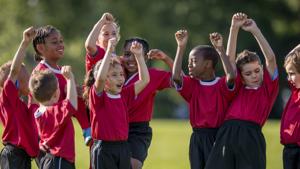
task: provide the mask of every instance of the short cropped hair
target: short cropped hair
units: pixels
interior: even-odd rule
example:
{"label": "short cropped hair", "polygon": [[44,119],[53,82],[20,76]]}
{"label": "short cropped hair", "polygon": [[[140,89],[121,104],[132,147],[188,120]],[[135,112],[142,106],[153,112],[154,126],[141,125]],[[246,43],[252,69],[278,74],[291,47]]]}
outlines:
{"label": "short cropped hair", "polygon": [[47,69],[46,70],[34,71],[32,75],[31,76],[29,84],[29,88],[32,95],[38,102],[45,102],[50,100],[56,91],[58,86],[58,82],[56,77],[53,72]]}
{"label": "short cropped hair", "polygon": [[2,65],[1,64],[0,71],[0,86],[3,87],[4,83],[7,79],[9,74],[11,65],[12,65],[12,61],[11,60],[7,62]]}
{"label": "short cropped hair", "polygon": [[147,54],[149,51],[149,42],[148,44],[147,40],[144,39],[139,37],[134,37],[132,38],[126,39],[123,47],[123,51],[125,51],[125,49],[127,46],[128,45],[135,41],[136,41],[142,45],[143,49],[144,55],[148,55]]}
{"label": "short cropped hair", "polygon": [[290,64],[295,67],[295,68],[298,74],[299,72],[300,74],[300,50],[295,50],[297,51],[294,51],[290,53],[285,57],[284,66],[286,69],[286,66]]}
{"label": "short cropped hair", "polygon": [[261,64],[261,61],[258,55],[254,52],[252,52],[248,50],[245,50],[238,54],[238,55],[236,59],[236,65],[239,71],[241,71],[243,66],[246,64],[253,62],[257,62],[256,61],[260,64]]}
{"label": "short cropped hair", "polygon": [[213,69],[214,68],[215,68],[218,62],[219,55],[217,51],[212,47],[208,45],[200,45],[195,47],[191,50],[190,55],[193,55],[197,57],[203,57],[204,60],[211,60],[212,62]]}

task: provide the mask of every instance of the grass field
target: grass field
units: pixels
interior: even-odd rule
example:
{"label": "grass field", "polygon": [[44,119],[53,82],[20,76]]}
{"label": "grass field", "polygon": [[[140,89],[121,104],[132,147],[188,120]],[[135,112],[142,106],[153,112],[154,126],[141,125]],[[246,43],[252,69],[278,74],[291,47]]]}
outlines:
{"label": "grass field", "polygon": [[[148,157],[145,162],[143,169],[189,169],[188,151],[189,139],[191,132],[191,128],[189,122],[185,120],[154,120],[150,123],[153,129],[153,138]],[[282,169],[282,147],[279,142],[279,128],[280,124],[279,121],[268,121],[268,122],[263,129],[267,144],[267,169]],[[76,132],[76,169],[88,169],[89,159],[88,148],[83,144],[83,140],[81,134],[81,130],[77,122],[74,121]],[[36,169],[35,163],[32,168]],[[2,150],[2,144],[0,147]],[[1,132],[2,134],[2,127]]]}

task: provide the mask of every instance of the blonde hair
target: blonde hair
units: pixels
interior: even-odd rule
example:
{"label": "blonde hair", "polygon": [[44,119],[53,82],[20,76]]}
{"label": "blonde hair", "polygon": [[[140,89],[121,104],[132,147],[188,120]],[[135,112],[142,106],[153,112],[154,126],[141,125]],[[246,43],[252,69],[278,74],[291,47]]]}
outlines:
{"label": "blonde hair", "polygon": [[286,66],[290,64],[295,67],[295,68],[298,74],[299,72],[300,74],[300,53],[299,55],[300,50],[296,50],[290,53],[285,57],[284,66],[286,69]]}

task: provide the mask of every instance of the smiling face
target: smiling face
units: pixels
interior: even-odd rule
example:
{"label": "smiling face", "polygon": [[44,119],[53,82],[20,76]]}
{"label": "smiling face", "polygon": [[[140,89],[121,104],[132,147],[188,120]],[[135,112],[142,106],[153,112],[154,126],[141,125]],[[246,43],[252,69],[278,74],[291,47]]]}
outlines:
{"label": "smiling face", "polygon": [[98,45],[106,50],[108,45],[108,40],[112,38],[120,39],[119,38],[119,34],[118,27],[116,23],[112,23],[108,24],[105,24],[102,28],[98,37],[97,45],[98,43]]}
{"label": "smiling face", "polygon": [[194,55],[192,52],[191,52],[189,56],[188,65],[189,76],[192,78],[195,78],[200,79],[202,73],[203,74],[205,71],[205,66],[206,62],[203,57]]}
{"label": "smiling face", "polygon": [[125,80],[123,67],[118,63],[114,63],[116,64],[111,64],[107,75],[107,78],[105,86],[105,91],[107,91],[107,92],[115,95],[120,93],[124,84]]}
{"label": "smiling face", "polygon": [[253,62],[247,63],[242,66],[241,69],[241,73],[243,81],[244,84],[249,87],[254,88],[255,88],[260,86],[263,80],[263,68],[261,64],[257,61],[255,61]]}
{"label": "smiling face", "polygon": [[37,47],[42,56],[46,59],[52,60],[56,60],[56,61],[62,58],[64,54],[64,42],[63,38],[59,32],[55,31],[49,35],[49,36],[45,38],[45,43],[39,44],[38,43],[38,47]]}

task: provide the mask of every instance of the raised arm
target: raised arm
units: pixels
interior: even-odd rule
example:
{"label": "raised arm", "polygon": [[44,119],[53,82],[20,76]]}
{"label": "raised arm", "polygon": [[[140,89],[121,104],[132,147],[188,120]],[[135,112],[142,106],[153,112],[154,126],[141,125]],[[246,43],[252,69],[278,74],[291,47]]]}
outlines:
{"label": "raised arm", "polygon": [[26,54],[26,50],[28,46],[31,42],[36,33],[34,28],[32,27],[28,27],[23,33],[23,38],[17,51],[13,59],[10,71],[8,78],[14,82],[15,83],[18,77],[18,75],[20,71],[22,64],[23,61]]}
{"label": "raised arm", "polygon": [[134,55],[136,59],[138,67],[139,79],[139,80],[135,82],[134,86],[135,90],[135,95],[138,95],[146,86],[149,83],[150,79],[149,73],[147,68],[143,54],[143,49],[142,44],[139,43],[135,41],[131,44],[130,50]]}
{"label": "raised arm", "polygon": [[108,43],[108,47],[106,51],[105,55],[98,70],[97,71],[95,79],[95,88],[97,93],[101,93],[103,91],[105,84],[105,79],[106,81],[108,71],[110,66],[111,58],[113,52],[117,42],[117,39],[115,38],[111,38],[113,39],[109,39]]}
{"label": "raised arm", "polygon": [[68,99],[75,109],[76,111],[78,108],[78,102],[76,86],[73,73],[72,72],[71,67],[69,66],[63,66],[61,70],[63,76],[64,76],[67,81],[67,94],[66,98]]}
{"label": "raised arm", "polygon": [[212,44],[218,53],[219,53],[222,63],[226,76],[227,85],[229,86],[233,86],[236,74],[233,68],[231,63],[230,62],[228,57],[225,53],[225,50],[223,44],[223,40],[222,35],[216,32],[210,34],[210,40]]}
{"label": "raised arm", "polygon": [[172,70],[173,66],[173,62],[172,58],[170,58],[167,54],[162,51],[158,49],[151,49],[148,53],[148,55],[147,53],[149,59],[153,59],[154,61],[154,59],[158,60],[162,60],[166,65],[168,65],[171,70]]}
{"label": "raised arm", "polygon": [[240,27],[243,25],[247,18],[247,15],[243,13],[237,13],[233,15],[231,23],[230,31],[228,39],[227,48],[226,53],[228,57],[229,55],[229,60],[235,72],[236,70],[235,60],[236,58],[236,54],[237,38]]}
{"label": "raised arm", "polygon": [[174,65],[172,72],[172,79],[176,84],[181,86],[182,84],[181,72],[182,68],[182,62],[183,56],[186,46],[188,38],[188,34],[187,30],[180,30],[175,33],[175,38],[177,42],[177,50],[175,58]]}
{"label": "raised arm", "polygon": [[85,46],[86,50],[89,54],[94,55],[97,51],[96,43],[98,39],[100,32],[104,24],[110,23],[114,21],[114,17],[109,13],[104,13],[101,18],[94,26],[87,38],[85,42]]}
{"label": "raised arm", "polygon": [[274,53],[272,49],[267,41],[263,35],[260,30],[257,26],[254,20],[250,19],[247,19],[247,20],[242,27],[244,30],[252,33],[259,45],[262,51],[266,61],[266,67],[272,77],[276,68],[277,70],[276,58]]}

